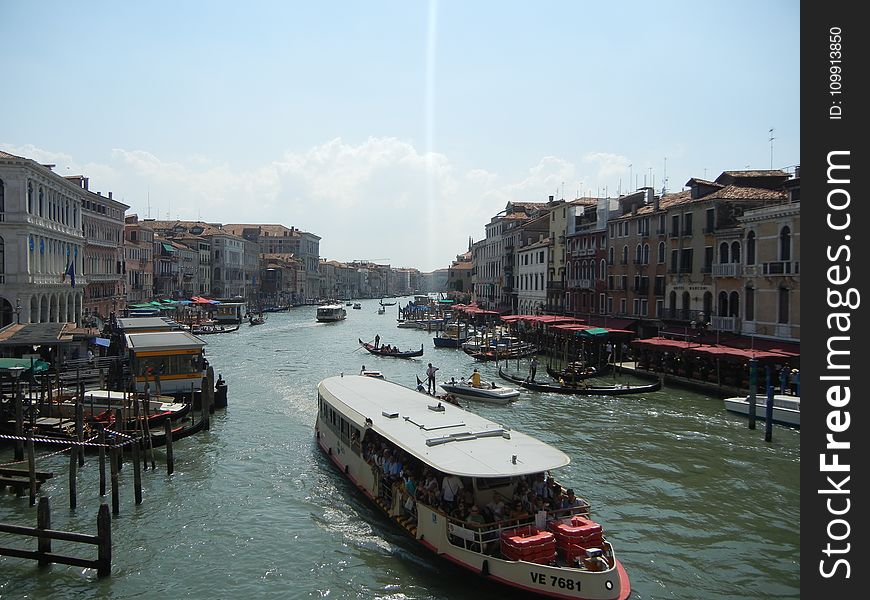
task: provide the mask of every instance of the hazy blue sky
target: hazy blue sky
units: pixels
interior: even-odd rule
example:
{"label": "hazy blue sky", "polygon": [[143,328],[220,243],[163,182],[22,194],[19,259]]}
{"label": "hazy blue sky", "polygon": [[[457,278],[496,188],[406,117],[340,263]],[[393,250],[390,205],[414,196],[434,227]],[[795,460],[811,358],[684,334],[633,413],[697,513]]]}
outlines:
{"label": "hazy blue sky", "polygon": [[172,218],[291,224],[321,236],[321,256],[337,260],[370,259],[428,270],[447,266],[507,203],[621,191],[651,183],[678,192],[690,177],[715,178],[722,170],[771,167],[770,128],[774,129],[772,165],[779,169],[799,164],[799,3],[791,1],[652,2],[512,1],[212,1],[80,2],[0,0],[3,90],[0,96],[0,149],[57,166],[56,172],[89,176],[91,191],[111,192],[142,217]]}

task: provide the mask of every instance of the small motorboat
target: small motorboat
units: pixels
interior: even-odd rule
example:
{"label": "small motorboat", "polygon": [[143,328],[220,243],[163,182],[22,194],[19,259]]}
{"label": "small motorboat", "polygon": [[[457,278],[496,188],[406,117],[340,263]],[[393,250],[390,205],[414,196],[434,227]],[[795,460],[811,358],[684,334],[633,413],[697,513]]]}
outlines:
{"label": "small motorboat", "polygon": [[520,395],[519,391],[513,388],[506,386],[501,386],[494,382],[489,382],[481,381],[480,387],[476,387],[469,381],[463,380],[458,381],[452,380],[448,382],[441,383],[440,386],[445,392],[469,399],[498,404],[506,404]]}
{"label": "small motorboat", "polygon": [[362,308],[361,303],[354,303],[352,307],[354,309],[360,309]]}

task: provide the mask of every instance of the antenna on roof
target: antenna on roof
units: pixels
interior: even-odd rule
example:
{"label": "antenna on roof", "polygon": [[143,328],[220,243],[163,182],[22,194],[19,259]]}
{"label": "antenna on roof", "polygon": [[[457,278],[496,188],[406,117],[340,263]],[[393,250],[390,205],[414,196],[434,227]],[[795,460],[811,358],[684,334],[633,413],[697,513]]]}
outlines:
{"label": "antenna on roof", "polygon": [[663,197],[666,193],[666,188],[668,180],[667,175],[667,157],[664,157],[664,168],[663,185],[661,193]]}
{"label": "antenna on roof", "polygon": [[773,167],[773,142],[775,138],[773,135],[774,129],[775,128],[770,128],[769,130],[770,138],[769,136],[770,148],[770,168],[772,171]]}

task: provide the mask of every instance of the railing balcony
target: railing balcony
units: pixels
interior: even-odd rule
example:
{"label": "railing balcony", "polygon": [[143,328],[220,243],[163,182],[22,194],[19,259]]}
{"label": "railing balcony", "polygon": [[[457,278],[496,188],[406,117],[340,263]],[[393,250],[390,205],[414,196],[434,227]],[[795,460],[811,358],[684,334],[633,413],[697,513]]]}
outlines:
{"label": "railing balcony", "polygon": [[739,333],[740,331],[740,321],[738,317],[733,317],[713,316],[711,319],[711,325],[714,330],[726,332]]}
{"label": "railing balcony", "polygon": [[762,263],[762,273],[766,276],[787,276],[799,274],[799,261],[777,261],[775,262],[768,262]]}
{"label": "railing balcony", "polygon": [[555,282],[548,282],[547,285],[547,289],[549,290],[562,291],[564,288],[563,282],[559,281],[558,282],[554,281]]}
{"label": "railing balcony", "polygon": [[743,265],[736,263],[729,263],[727,264],[723,264],[713,265],[712,273],[714,277],[739,277],[743,276]]}

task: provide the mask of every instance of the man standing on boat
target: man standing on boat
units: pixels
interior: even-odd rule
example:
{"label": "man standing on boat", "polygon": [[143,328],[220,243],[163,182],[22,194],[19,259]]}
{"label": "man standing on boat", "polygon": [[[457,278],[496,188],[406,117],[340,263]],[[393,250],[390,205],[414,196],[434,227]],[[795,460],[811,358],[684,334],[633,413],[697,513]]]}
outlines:
{"label": "man standing on boat", "polygon": [[433,366],[431,362],[428,363],[427,376],[428,378],[427,393],[432,394],[436,391],[436,387],[435,374],[439,369]]}
{"label": "man standing on boat", "polygon": [[530,362],[530,370],[529,381],[534,381],[538,364],[537,356],[533,356]]}
{"label": "man standing on boat", "polygon": [[377,351],[380,339],[380,338],[379,334],[376,334],[374,341],[374,347]]}

